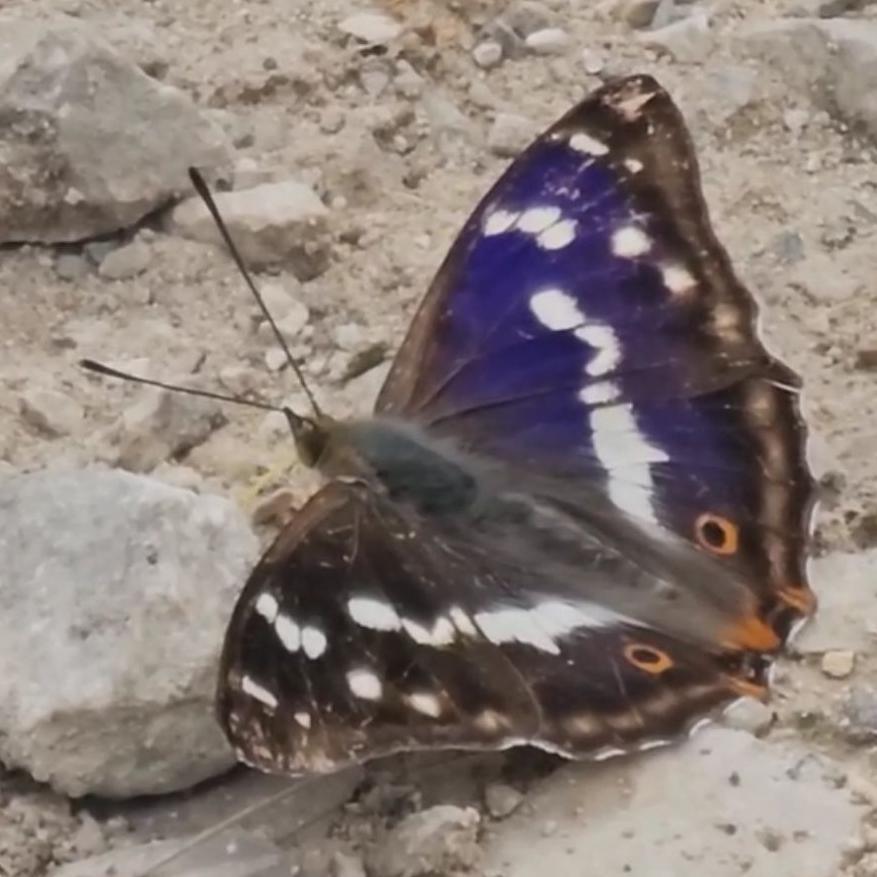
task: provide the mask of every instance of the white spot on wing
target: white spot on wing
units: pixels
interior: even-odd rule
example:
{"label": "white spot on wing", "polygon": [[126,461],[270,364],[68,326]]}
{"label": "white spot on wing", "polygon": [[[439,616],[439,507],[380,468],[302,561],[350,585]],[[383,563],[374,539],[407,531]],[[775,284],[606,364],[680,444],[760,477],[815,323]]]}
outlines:
{"label": "white spot on wing", "polygon": [[290,617],[286,615],[279,614],[275,620],[274,627],[276,634],[287,651],[292,652],[297,652],[301,644],[301,630],[298,624]]}
{"label": "white spot on wing", "polygon": [[302,727],[310,730],[312,721],[309,713],[302,711],[294,713],[294,720]]}
{"label": "white spot on wing", "polygon": [[556,223],[561,218],[562,212],[558,206],[542,206],[527,209],[520,216],[516,224],[517,229],[526,233],[535,234],[542,232]]}
{"label": "white spot on wing", "polygon": [[696,279],[687,269],[680,265],[676,264],[665,264],[661,269],[663,282],[672,293],[678,295],[684,295],[692,291],[696,285]]}
{"label": "white spot on wing", "polygon": [[486,215],[483,225],[483,232],[485,236],[493,236],[507,232],[514,226],[520,215],[518,212],[513,212],[501,209],[497,209]]}
{"label": "white spot on wing", "polygon": [[308,658],[315,659],[319,657],[326,651],[327,641],[325,634],[318,628],[311,626],[304,626],[301,631],[301,644],[304,651]]}
{"label": "white spot on wing", "polygon": [[255,605],[255,611],[272,625],[278,613],[279,607],[278,602],[274,595],[266,591],[260,594]]}
{"label": "white spot on wing", "polygon": [[406,702],[416,711],[422,714],[436,719],[441,713],[441,704],[438,697],[428,692],[416,692],[405,697]]}
{"label": "white spot on wing", "polygon": [[605,380],[589,384],[582,389],[579,394],[579,399],[587,405],[595,405],[602,404],[613,401],[621,396],[621,392],[620,387],[613,381]]}
{"label": "white spot on wing", "polygon": [[592,410],[590,418],[593,446],[599,460],[609,474],[608,490],[610,498],[617,507],[633,515],[655,522],[655,515],[652,503],[653,487],[650,464],[665,462],[670,458],[664,451],[649,442],[639,429],[634,417],[632,404],[626,403]]}
{"label": "white spot on wing", "polygon": [[433,624],[432,628],[428,628],[421,624],[409,619],[402,619],[402,625],[405,630],[418,644],[436,647],[450,645],[456,637],[456,630],[450,619],[444,616],[439,616]]}
{"label": "white spot on wing", "polygon": [[552,637],[536,623],[530,609],[510,606],[505,606],[476,614],[474,619],[486,637],[493,643],[497,645],[510,642],[524,643],[551,654],[559,654],[560,650]]}
{"label": "white spot on wing", "polygon": [[530,297],[529,304],[530,309],[538,321],[547,328],[557,332],[580,326],[584,323],[584,316],[573,297],[562,290],[557,288],[548,288],[535,293]]}
{"label": "white spot on wing", "polygon": [[635,226],[627,226],[618,230],[612,235],[611,242],[612,251],[617,256],[627,258],[633,258],[643,255],[649,251],[651,244],[649,237],[643,230]]}
{"label": "white spot on wing", "polygon": [[381,631],[398,631],[401,627],[401,620],[392,605],[384,601],[369,597],[353,597],[348,601],[347,608],[352,619],[358,624],[369,629]]}
{"label": "white spot on wing", "polygon": [[551,226],[539,234],[537,238],[537,244],[544,249],[549,250],[556,250],[561,249],[567,246],[575,240],[577,224],[575,220],[571,219],[564,219]]}
{"label": "white spot on wing", "polygon": [[349,688],[354,695],[362,699],[369,700],[377,700],[382,696],[383,688],[381,681],[372,671],[360,668],[351,671],[347,673],[347,679]]}
{"label": "white spot on wing", "polygon": [[634,158],[629,158],[624,160],[624,164],[628,171],[633,174],[636,174],[642,171],[644,167],[642,161]]}
{"label": "white spot on wing", "polygon": [[276,697],[267,689],[258,683],[250,676],[244,675],[241,681],[241,688],[243,692],[271,709],[276,709],[278,702]]}
{"label": "white spot on wing", "polygon": [[613,370],[619,363],[621,356],[621,352],[617,337],[612,328],[604,324],[596,324],[585,325],[575,331],[576,336],[594,348],[595,352],[585,369],[588,374],[595,377],[602,376]]}
{"label": "white spot on wing", "polygon": [[595,138],[584,132],[578,132],[571,137],[569,141],[570,147],[576,151],[595,156],[602,156],[608,154],[610,150],[608,146]]}

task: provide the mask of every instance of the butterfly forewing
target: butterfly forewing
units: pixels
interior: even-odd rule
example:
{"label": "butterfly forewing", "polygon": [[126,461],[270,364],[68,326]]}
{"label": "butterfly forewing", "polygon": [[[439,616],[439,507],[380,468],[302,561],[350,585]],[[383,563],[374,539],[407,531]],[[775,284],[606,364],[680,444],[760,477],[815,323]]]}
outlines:
{"label": "butterfly forewing", "polygon": [[784,633],[793,617],[813,609],[802,563],[813,489],[806,464],[796,376],[767,353],[755,331],[756,303],[735,274],[711,227],[701,192],[696,159],[680,112],[652,77],[636,76],[605,86],[561,119],[516,160],[480,204],[453,245],[415,319],[378,401],[377,411],[415,418],[470,450],[518,465],[601,483],[621,515],[672,531],[740,572],[764,601],[763,611]]}

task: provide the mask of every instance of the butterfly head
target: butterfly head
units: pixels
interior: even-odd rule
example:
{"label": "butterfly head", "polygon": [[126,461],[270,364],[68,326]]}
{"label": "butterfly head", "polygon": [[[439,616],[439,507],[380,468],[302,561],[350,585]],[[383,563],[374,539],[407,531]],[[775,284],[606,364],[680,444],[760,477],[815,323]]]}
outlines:
{"label": "butterfly head", "polygon": [[330,418],[321,415],[316,419],[299,415],[289,408],[284,406],[283,411],[291,430],[301,462],[311,468],[318,466],[327,449],[331,432],[332,422]]}

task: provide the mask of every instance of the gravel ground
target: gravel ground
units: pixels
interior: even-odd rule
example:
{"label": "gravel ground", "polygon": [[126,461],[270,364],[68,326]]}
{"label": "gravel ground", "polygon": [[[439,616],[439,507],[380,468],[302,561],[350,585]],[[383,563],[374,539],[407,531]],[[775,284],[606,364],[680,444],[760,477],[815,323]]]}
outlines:
{"label": "gravel ground", "polygon": [[[734,727],[663,754],[593,768],[563,767],[534,754],[397,760],[316,785],[251,815],[154,873],[194,875],[221,859],[230,874],[536,874],[589,856],[596,873],[672,874],[877,875],[876,781],[877,693],[868,685],[877,667],[870,561],[877,541],[877,292],[877,146],[877,8],[861,3],[756,0],[674,3],[554,1],[510,3],[389,0],[370,9],[356,0],[5,0],[0,13],[12,19],[81,24],[155,79],[188,95],[201,123],[228,145],[218,186],[238,190],[293,180],[307,185],[300,215],[282,218],[286,230],[307,226],[314,238],[278,267],[260,254],[278,243],[259,239],[249,248],[258,278],[326,408],[340,415],[367,408],[414,308],[458,228],[506,163],[532,136],[609,75],[650,72],[675,96],[693,131],[714,226],[761,305],[767,345],[804,376],[812,462],[822,487],[813,579],[824,613],[778,670],[772,708],[736,717]],[[315,484],[295,462],[283,424],[272,414],[236,408],[159,412],[146,389],[82,375],[75,362],[86,355],[143,374],[280,400],[300,397],[230,260],[187,215],[162,207],[122,232],[83,243],[31,243],[0,248],[0,478],[49,466],[120,465],[181,487],[230,496],[253,517],[264,539]],[[172,848],[135,846],[199,832],[282,788],[279,782],[239,770],[178,795],[113,802],[91,797],[71,801],[17,772],[0,773],[0,875],[78,874],[135,873]],[[706,748],[721,761],[721,783],[744,776],[734,817],[704,817],[702,801],[728,802],[710,763],[696,774],[704,792],[651,803],[649,788],[666,788],[672,770],[684,776]],[[815,801],[798,828],[779,813],[788,801]],[[259,223],[243,207],[239,222],[245,236]],[[581,783],[582,816],[567,787]],[[627,783],[631,793],[621,801],[609,793]],[[96,163],[120,164],[108,151]]]}

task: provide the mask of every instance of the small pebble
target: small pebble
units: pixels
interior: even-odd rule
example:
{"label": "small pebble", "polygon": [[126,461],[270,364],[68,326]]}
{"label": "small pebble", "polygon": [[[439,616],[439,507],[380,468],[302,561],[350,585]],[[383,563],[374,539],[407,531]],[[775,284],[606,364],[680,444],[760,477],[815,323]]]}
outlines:
{"label": "small pebble", "polygon": [[55,261],[55,272],[62,280],[73,281],[81,280],[88,272],[89,268],[87,262],[81,256],[67,253],[58,255]]}
{"label": "small pebble", "polygon": [[273,372],[279,372],[287,363],[286,352],[279,347],[273,347],[266,351],[264,358],[265,363],[268,369]]}
{"label": "small pebble", "polygon": [[492,783],[485,788],[485,804],[490,815],[498,820],[508,816],[518,808],[523,800],[523,794],[510,785],[502,783]]}
{"label": "small pebble", "polygon": [[345,121],[345,115],[338,107],[329,107],[324,109],[320,117],[320,130],[324,133],[331,134],[338,133],[344,127]]}
{"label": "small pebble", "polygon": [[633,28],[644,28],[650,26],[661,0],[622,0],[617,6],[617,15]]}
{"label": "small pebble", "polygon": [[114,280],[129,279],[146,271],[151,261],[151,250],[146,244],[136,239],[129,244],[114,249],[105,255],[98,268],[98,274],[105,279]]}
{"label": "small pebble", "polygon": [[[304,307],[289,290],[287,283],[274,281],[263,284],[260,291],[262,299],[269,312],[275,320],[281,320],[295,310]],[[261,310],[259,314],[261,318]]]}
{"label": "small pebble", "polygon": [[46,389],[31,389],[23,393],[19,399],[19,407],[22,418],[28,425],[47,436],[56,437],[68,435],[76,431],[84,419],[84,411],[81,405],[69,394]]}
{"label": "small pebble", "polygon": [[855,653],[850,650],[833,650],[825,653],[822,658],[821,665],[822,672],[828,677],[838,679],[843,679],[849,677],[854,669],[855,661]]}
{"label": "small pebble", "polygon": [[331,877],[366,877],[366,871],[362,860],[358,857],[337,851],[332,856],[330,864],[330,871]]}
{"label": "small pebble", "polygon": [[796,136],[799,136],[809,123],[810,119],[810,114],[807,110],[799,108],[789,108],[783,114],[783,122],[786,129]]}
{"label": "small pebble", "polygon": [[569,35],[563,30],[559,28],[546,28],[534,32],[528,35],[525,40],[525,44],[528,50],[539,55],[554,55],[561,54],[568,48],[570,41]]}
{"label": "small pebble", "polygon": [[361,347],[365,340],[365,332],[362,326],[354,323],[347,323],[336,327],[332,334],[335,345],[343,350],[352,351]]}
{"label": "small pebble", "polygon": [[487,144],[491,153],[497,156],[509,158],[517,155],[531,142],[536,132],[536,127],[531,119],[512,113],[498,113],[488,133]]}
{"label": "small pebble", "polygon": [[397,38],[402,33],[402,26],[390,16],[377,13],[359,13],[347,17],[338,24],[339,30],[363,42],[371,44],[384,44]]}
{"label": "small pebble", "polygon": [[589,49],[584,49],[581,54],[582,61],[585,71],[591,75],[596,75],[602,72],[605,67],[605,63],[601,56]]}
{"label": "small pebble", "polygon": [[503,54],[502,46],[498,41],[490,40],[477,44],[472,52],[475,63],[483,69],[490,69],[497,66],[501,63]]}

